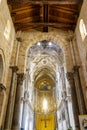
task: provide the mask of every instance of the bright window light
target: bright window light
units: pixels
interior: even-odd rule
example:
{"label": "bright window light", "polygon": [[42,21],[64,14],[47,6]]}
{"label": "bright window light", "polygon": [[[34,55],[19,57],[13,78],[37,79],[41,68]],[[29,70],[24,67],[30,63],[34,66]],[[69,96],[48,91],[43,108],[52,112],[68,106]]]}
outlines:
{"label": "bright window light", "polygon": [[48,103],[46,99],[44,97],[43,102],[43,109],[46,114],[48,107]]}
{"label": "bright window light", "polygon": [[82,18],[80,21],[80,23],[79,27],[82,39],[83,41],[87,35],[87,30],[84,22]]}
{"label": "bright window light", "polygon": [[7,40],[9,40],[10,33],[11,29],[11,25],[9,20],[8,20],[4,31],[4,35]]}

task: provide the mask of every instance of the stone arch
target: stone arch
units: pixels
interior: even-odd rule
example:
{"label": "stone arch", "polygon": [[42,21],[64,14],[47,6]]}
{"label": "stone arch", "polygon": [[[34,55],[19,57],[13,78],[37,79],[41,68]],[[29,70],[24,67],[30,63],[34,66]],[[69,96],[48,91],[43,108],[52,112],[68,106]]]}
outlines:
{"label": "stone arch", "polygon": [[73,62],[71,58],[70,46],[70,42],[66,39],[69,39],[72,34],[73,36],[72,32],[65,32],[64,30],[64,32],[60,30],[56,31],[57,30],[52,30],[47,33],[43,33],[38,31],[26,32],[27,33],[23,32],[22,32],[18,35],[17,36],[21,37],[22,41],[23,41],[20,48],[21,52],[20,50],[19,57],[21,58],[22,62],[22,63],[21,65],[19,60],[19,64],[18,62],[20,68],[22,69],[18,71],[25,72],[26,70],[25,66],[26,68],[27,54],[27,53],[30,47],[39,41],[47,40],[48,41],[52,41],[59,45],[61,48],[64,54],[64,64],[66,72],[68,71],[69,73],[72,69],[72,65],[73,65],[72,61]]}
{"label": "stone arch", "polygon": [[[48,41],[52,41],[58,45],[59,45],[63,52],[64,56],[64,61],[67,62],[69,61],[70,55],[66,48],[67,47],[69,47],[69,44],[67,40],[66,39],[67,39],[65,35],[64,37],[65,39],[63,39],[61,35],[59,35],[56,33],[49,32],[48,34],[42,33],[44,34],[38,33],[37,35],[33,34],[33,37],[29,39],[29,41],[26,49],[25,56],[26,58],[29,49],[30,47],[39,41],[48,40]],[[67,65],[70,63],[64,63],[66,64],[66,70],[68,70],[68,66]],[[25,67],[26,65],[26,60],[27,60],[25,57]],[[67,61],[66,57],[69,57]],[[70,68],[72,68],[71,66]]]}

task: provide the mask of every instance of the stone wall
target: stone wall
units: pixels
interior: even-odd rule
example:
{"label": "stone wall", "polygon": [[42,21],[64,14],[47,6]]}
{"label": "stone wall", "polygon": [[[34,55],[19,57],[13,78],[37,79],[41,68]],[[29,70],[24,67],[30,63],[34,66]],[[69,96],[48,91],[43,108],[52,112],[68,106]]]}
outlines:
{"label": "stone wall", "polygon": [[[6,87],[6,91],[4,92],[4,99],[2,95],[3,95],[3,94],[0,94],[0,98],[0,102],[3,102],[1,103],[0,104],[0,128],[3,123],[5,111],[7,100],[8,95],[7,93],[8,85],[9,87],[10,78],[9,79],[9,81],[7,77],[9,77],[10,77],[9,73],[8,74],[9,70],[10,62],[12,51],[14,41],[15,33],[14,27],[12,22],[11,18],[7,4],[7,0],[1,0],[0,3],[0,54],[2,58],[3,62],[3,73],[2,80],[0,82],[1,83]],[[3,91],[0,92],[1,93],[3,93]],[[1,105],[2,104],[4,105]]]}
{"label": "stone wall", "polygon": [[[87,30],[87,0],[84,0],[81,10],[77,24],[77,26],[75,32],[76,37],[77,41],[76,39],[77,45],[77,49],[79,52],[80,57],[79,58],[81,60],[79,60],[81,62],[78,62],[78,60],[77,59],[77,65],[79,64],[80,66],[80,73],[81,83],[83,88],[83,92],[85,100],[86,103],[87,101],[87,33],[84,39],[82,39],[80,28],[80,26],[81,18],[83,20],[86,28],[86,32]],[[78,54],[76,58],[78,59],[78,56]],[[87,103],[86,104],[87,106]]]}

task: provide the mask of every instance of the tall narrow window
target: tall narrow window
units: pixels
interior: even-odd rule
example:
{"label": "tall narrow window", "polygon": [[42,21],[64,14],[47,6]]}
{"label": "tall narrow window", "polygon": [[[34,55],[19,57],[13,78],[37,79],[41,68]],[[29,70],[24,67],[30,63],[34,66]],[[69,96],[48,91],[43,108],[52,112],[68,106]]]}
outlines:
{"label": "tall narrow window", "polygon": [[8,20],[4,31],[4,35],[7,40],[9,40],[10,33],[11,29],[11,25],[9,20]]}
{"label": "tall narrow window", "polygon": [[87,35],[87,30],[84,22],[82,18],[80,21],[80,23],[79,27],[82,39],[82,42],[84,40]]}

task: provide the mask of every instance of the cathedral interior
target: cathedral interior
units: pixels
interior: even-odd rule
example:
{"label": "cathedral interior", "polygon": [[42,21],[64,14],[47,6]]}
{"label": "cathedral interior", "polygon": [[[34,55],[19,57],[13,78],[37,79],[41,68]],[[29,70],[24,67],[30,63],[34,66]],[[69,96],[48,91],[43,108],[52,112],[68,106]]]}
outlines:
{"label": "cathedral interior", "polygon": [[87,130],[87,0],[0,0],[0,130]]}

